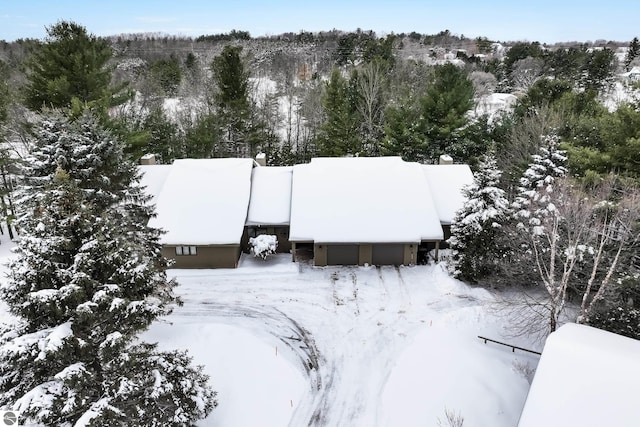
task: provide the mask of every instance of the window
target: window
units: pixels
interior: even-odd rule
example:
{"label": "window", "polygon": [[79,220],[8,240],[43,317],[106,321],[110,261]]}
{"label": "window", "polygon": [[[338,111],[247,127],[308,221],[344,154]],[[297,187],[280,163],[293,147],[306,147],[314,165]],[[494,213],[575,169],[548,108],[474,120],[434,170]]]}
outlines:
{"label": "window", "polygon": [[176,246],[175,251],[176,255],[180,256],[181,255],[197,255],[197,247],[195,246]]}
{"label": "window", "polygon": [[248,237],[253,238],[254,238],[260,235],[267,234],[267,230],[263,228],[259,227],[252,227],[248,228]]}

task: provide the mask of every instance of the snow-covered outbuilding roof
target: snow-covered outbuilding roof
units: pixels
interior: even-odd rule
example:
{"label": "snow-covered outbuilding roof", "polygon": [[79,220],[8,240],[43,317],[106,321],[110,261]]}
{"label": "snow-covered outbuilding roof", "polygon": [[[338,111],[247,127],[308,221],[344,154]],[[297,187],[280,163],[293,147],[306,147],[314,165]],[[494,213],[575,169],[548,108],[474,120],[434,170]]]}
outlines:
{"label": "snow-covered outbuilding roof", "polygon": [[434,202],[441,224],[450,225],[454,219],[456,211],[463,207],[465,199],[462,193],[464,187],[473,183],[473,175],[471,170],[467,164],[452,164],[450,165],[422,165],[423,172],[430,187]]}
{"label": "snow-covered outbuilding roof", "polygon": [[312,241],[318,243],[408,243],[443,239],[443,233],[439,218],[421,165],[404,161],[399,157],[387,157],[359,158],[315,158],[308,164],[294,166],[291,209],[290,241]]}
{"label": "snow-covered outbuilding roof", "polygon": [[486,115],[493,117],[502,112],[512,110],[518,99],[515,95],[507,93],[493,93],[491,94],[482,96],[477,100],[474,112],[475,116]]}
{"label": "snow-covered outbuilding roof", "polygon": [[145,189],[145,193],[152,197],[150,201],[154,205],[164,185],[166,179],[171,169],[172,165],[141,165],[137,168],[141,173],[141,178],[140,183]]}
{"label": "snow-covered outbuilding roof", "polygon": [[623,77],[635,80],[640,78],[640,67],[636,66],[634,66],[631,70],[620,75]]}
{"label": "snow-covered outbuilding roof", "polygon": [[186,159],[176,160],[171,167],[156,203],[157,217],[151,219],[149,225],[167,231],[162,237],[162,244],[193,244],[197,245],[224,244],[239,244],[243,232],[249,204],[252,168],[255,162],[251,159],[228,159]]}
{"label": "snow-covered outbuilding roof", "polygon": [[290,214],[292,182],[293,167],[255,167],[252,172],[252,181],[250,201],[246,225],[288,225],[290,221]]}
{"label": "snow-covered outbuilding roof", "polygon": [[640,426],[640,413],[638,403],[640,392],[640,341],[583,325],[565,324],[548,337],[517,427],[562,426],[599,427],[603,426],[630,427]]}

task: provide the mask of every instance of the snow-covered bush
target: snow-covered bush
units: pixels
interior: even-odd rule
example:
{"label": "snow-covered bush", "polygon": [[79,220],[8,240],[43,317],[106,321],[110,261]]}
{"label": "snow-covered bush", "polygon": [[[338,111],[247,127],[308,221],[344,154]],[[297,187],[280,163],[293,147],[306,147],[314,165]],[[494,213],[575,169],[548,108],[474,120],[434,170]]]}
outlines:
{"label": "snow-covered bush", "polygon": [[251,251],[254,257],[258,257],[264,260],[269,256],[276,253],[277,245],[277,236],[273,235],[268,235],[264,234],[249,239],[249,243]]}

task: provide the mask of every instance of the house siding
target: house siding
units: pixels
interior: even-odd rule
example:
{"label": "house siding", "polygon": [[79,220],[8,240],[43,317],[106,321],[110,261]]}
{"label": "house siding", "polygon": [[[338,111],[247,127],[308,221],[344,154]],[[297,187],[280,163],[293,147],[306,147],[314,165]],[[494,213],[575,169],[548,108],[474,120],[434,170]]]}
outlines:
{"label": "house siding", "polygon": [[240,255],[240,245],[224,245],[196,246],[197,250],[197,255],[184,255],[178,256],[175,251],[176,245],[168,245],[163,247],[162,252],[164,257],[174,261],[172,268],[189,269],[229,268],[236,268]]}

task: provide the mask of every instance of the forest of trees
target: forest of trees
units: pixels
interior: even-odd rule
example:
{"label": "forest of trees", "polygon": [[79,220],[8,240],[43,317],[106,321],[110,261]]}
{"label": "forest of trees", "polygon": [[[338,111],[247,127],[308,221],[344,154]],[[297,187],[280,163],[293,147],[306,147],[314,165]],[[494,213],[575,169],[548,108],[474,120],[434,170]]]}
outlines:
{"label": "forest of trees", "polygon": [[[52,334],[65,334],[62,344],[41,356],[30,351],[4,351],[0,386],[6,399],[16,400],[35,387],[52,398],[46,408],[25,404],[24,413],[42,423],[72,423],[82,416],[119,420],[136,410],[157,416],[148,392],[182,415],[179,422],[190,422],[209,413],[217,403],[200,369],[192,366],[186,353],[161,353],[152,345],[136,342],[136,335],[175,301],[158,247],[158,232],[145,227],[150,213],[136,183],[135,163],[142,154],[153,153],[161,164],[180,158],[250,157],[264,151],[271,166],[308,162],[314,156],[399,156],[408,161],[435,163],[443,153],[474,168],[476,182],[467,191],[468,201],[452,226],[450,269],[455,276],[480,286],[525,288],[522,304],[537,315],[523,319],[523,329],[554,331],[570,303],[577,308],[574,320],[640,339],[640,220],[640,84],[617,77],[640,63],[640,47],[637,37],[628,43],[622,59],[614,43],[545,46],[535,42],[495,43],[485,38],[470,39],[444,31],[435,35],[393,34],[381,37],[370,31],[285,34],[254,39],[244,30],[193,39],[136,35],[98,39],[79,24],[63,21],[49,27],[47,39],[0,43],[0,176],[2,218],[11,230],[20,227],[19,259],[11,265],[10,284],[0,294],[23,325],[13,335],[4,337],[1,349],[37,346]],[[475,114],[480,98],[496,92],[516,95],[516,105],[497,114]],[[112,312],[113,325],[97,322],[96,316],[115,301],[136,309]],[[139,372],[155,368],[164,386],[150,388]],[[118,267],[131,262],[133,250],[142,273],[128,277]],[[110,380],[110,374],[124,368],[129,374],[124,385]],[[609,101],[617,84],[626,96],[612,108]],[[104,263],[96,262],[95,251],[107,251],[114,256]],[[69,395],[82,396],[73,407],[59,407]],[[135,233],[140,239],[123,247],[123,233]],[[36,275],[27,268],[36,262],[48,266]],[[192,379],[188,385],[176,383],[178,371]],[[134,394],[144,408],[125,404]],[[19,369],[10,374],[8,362]]]}

